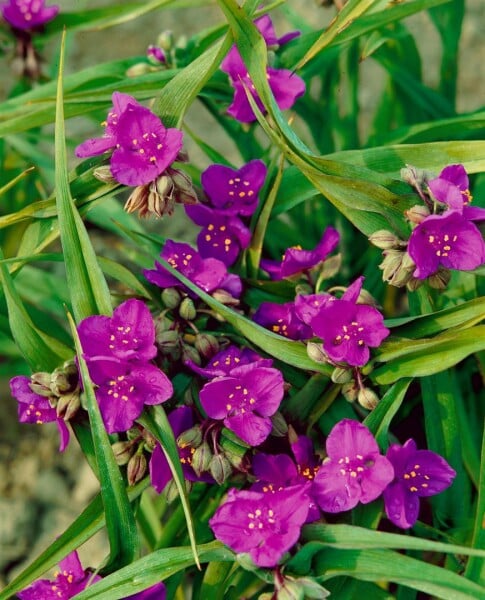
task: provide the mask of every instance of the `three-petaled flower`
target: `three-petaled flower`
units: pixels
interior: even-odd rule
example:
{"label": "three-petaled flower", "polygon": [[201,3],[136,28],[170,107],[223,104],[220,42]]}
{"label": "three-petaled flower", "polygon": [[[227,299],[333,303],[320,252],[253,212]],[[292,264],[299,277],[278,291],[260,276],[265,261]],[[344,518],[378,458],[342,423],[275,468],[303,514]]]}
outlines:
{"label": "three-petaled flower", "polygon": [[360,502],[365,504],[375,500],[392,480],[394,476],[394,469],[389,459],[381,455],[376,441],[366,426],[354,420],[344,419],[336,424],[328,435],[326,443],[327,458],[323,462],[315,478],[313,486],[314,495],[321,508],[325,512],[336,513],[352,509]]}
{"label": "three-petaled flower", "polygon": [[209,522],[216,538],[228,546],[237,553],[248,553],[255,564],[261,567],[275,567],[281,558],[298,540],[302,526],[305,522],[308,511],[308,498],[303,486],[293,486],[273,494],[267,494],[263,492],[230,489],[226,501],[218,509]]}
{"label": "three-petaled flower", "polygon": [[359,277],[345,292],[340,299],[328,300],[323,295],[323,301],[317,312],[312,310],[310,306],[303,305],[299,311],[300,317],[308,318],[308,322],[315,334],[322,339],[324,352],[334,363],[344,363],[354,366],[363,366],[368,362],[370,355],[369,347],[377,347],[391,332],[383,325],[383,316],[377,309],[371,306],[357,303],[364,277]]}
{"label": "three-petaled flower", "polygon": [[272,423],[270,417],[276,413],[284,395],[284,384],[281,372],[275,368],[259,366],[257,362],[232,369],[229,376],[218,377],[204,385],[200,393],[200,401],[208,416],[217,420],[223,420],[225,426],[233,431],[244,441],[253,446],[257,446],[265,441],[272,431]]}
{"label": "three-petaled flower", "polygon": [[76,148],[76,157],[87,157],[101,154],[110,149],[114,149],[110,162],[111,173],[118,182],[128,186],[136,186],[148,184],[153,181],[175,161],[182,147],[183,133],[175,128],[166,129],[161,120],[153,112],[139,104],[134,98],[128,95],[115,92],[112,98],[114,104],[107,117],[104,137],[89,139]]}
{"label": "three-petaled flower", "polygon": [[456,210],[450,210],[441,215],[437,214],[428,216],[412,231],[408,245],[408,252],[416,265],[413,276],[419,279],[424,279],[437,272],[440,266],[450,269],[466,271],[475,269],[485,262],[485,243],[479,229],[471,222]]}
{"label": "three-petaled flower", "polygon": [[[247,96],[247,91],[252,95],[258,108],[264,113],[265,108],[257,92],[236,45],[234,45],[221,64],[221,69],[229,75],[230,81],[234,89],[234,99],[227,112],[240,122],[247,123],[255,121],[256,117]],[[266,72],[267,81],[279,108],[283,110],[291,108],[297,99],[305,93],[305,82],[292,71],[285,69],[278,69],[267,67]],[[266,16],[255,21],[255,25],[263,36],[268,46],[280,45],[294,37],[293,33],[277,40],[270,18]]]}
{"label": "three-petaled flower", "polygon": [[280,304],[269,302],[262,302],[253,316],[253,320],[260,325],[284,337],[294,340],[304,340],[312,337],[312,329],[300,319],[297,314],[294,301]]}
{"label": "three-petaled flower", "polygon": [[393,466],[395,475],[393,480],[384,491],[383,497],[387,516],[396,526],[406,529],[412,527],[418,518],[420,502],[418,498],[432,496],[443,491],[451,485],[456,473],[442,457],[430,450],[417,450],[415,441],[409,438],[404,445],[394,444],[389,447],[386,456]]}

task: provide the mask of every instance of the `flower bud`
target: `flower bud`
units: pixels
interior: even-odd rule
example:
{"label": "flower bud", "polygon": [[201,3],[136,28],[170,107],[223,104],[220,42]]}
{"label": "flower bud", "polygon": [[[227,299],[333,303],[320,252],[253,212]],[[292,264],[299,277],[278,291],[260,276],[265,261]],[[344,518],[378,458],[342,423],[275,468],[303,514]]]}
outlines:
{"label": "flower bud", "polygon": [[66,393],[71,393],[79,388],[79,375],[77,367],[73,361],[66,361],[63,366],[55,370],[51,375],[51,379],[50,386],[52,391],[56,396],[60,396]]}
{"label": "flower bud", "polygon": [[205,334],[197,334],[194,343],[195,347],[201,356],[207,360],[211,358],[219,351],[220,347],[219,343],[217,339],[214,335],[203,333]]}
{"label": "flower bud", "polygon": [[193,455],[192,454],[191,466],[197,475],[198,476],[209,469],[213,455],[210,447],[207,442],[203,442],[202,444],[197,447]]}
{"label": "flower bud", "polygon": [[173,309],[177,308],[180,304],[183,298],[183,296],[179,290],[174,287],[166,288],[162,291],[161,296],[162,301],[167,309]]}
{"label": "flower bud", "polygon": [[197,315],[197,312],[193,300],[187,296],[181,301],[178,312],[181,317],[186,320],[191,321],[195,319]]}
{"label": "flower bud", "polygon": [[342,394],[348,402],[354,402],[357,398],[359,389],[355,381],[351,381],[351,382],[344,384],[341,389]]}
{"label": "flower bud", "polygon": [[364,388],[360,389],[357,396],[357,400],[360,405],[367,410],[372,411],[376,407],[379,402],[379,398],[375,392],[369,388]]}
{"label": "flower bud", "polygon": [[284,582],[277,590],[275,594],[275,600],[305,600],[305,594],[303,589],[297,581],[284,578]]}
{"label": "flower bud", "polygon": [[29,384],[30,389],[35,393],[39,395],[44,397],[48,397],[52,396],[52,391],[50,387],[51,379],[51,374],[44,372],[38,372],[31,375],[31,380]]}
{"label": "flower bud", "polygon": [[189,362],[195,363],[196,365],[200,366],[202,362],[200,356],[199,352],[194,347],[187,344],[182,344],[182,354],[181,352],[182,362],[185,364]]}
{"label": "flower bud", "polygon": [[407,219],[412,223],[417,225],[417,224],[421,223],[424,219],[430,215],[429,209],[424,205],[420,204],[421,205],[416,205],[412,207],[404,213]]}
{"label": "flower bud", "polygon": [[399,247],[401,240],[393,233],[389,231],[385,230],[378,230],[371,235],[368,239],[375,246],[383,250],[386,250]]}
{"label": "flower bud", "polygon": [[215,289],[211,294],[214,299],[223,304],[227,306],[238,306],[240,302],[239,299],[233,297],[228,291],[221,289]]}
{"label": "flower bud", "polygon": [[244,442],[230,430],[223,428],[219,439],[219,445],[223,454],[233,467],[242,472],[247,472],[249,467],[247,463],[246,456],[249,445]]}
{"label": "flower bud", "polygon": [[215,480],[221,486],[232,473],[232,468],[230,463],[228,459],[222,454],[214,454],[210,462],[209,469],[210,473]]}
{"label": "flower bud", "polygon": [[352,370],[345,368],[340,367],[336,367],[333,371],[331,376],[331,380],[335,383],[340,384],[348,383],[353,379],[353,375]]}
{"label": "flower bud", "polygon": [[77,412],[81,406],[80,395],[79,389],[75,391],[61,396],[60,396],[57,403],[56,410],[57,416],[67,421],[74,417]]}
{"label": "flower bud", "polygon": [[135,450],[133,443],[129,441],[124,441],[120,442],[116,442],[111,446],[117,464],[120,466],[127,464],[132,456]]}
{"label": "flower bud", "polygon": [[174,44],[174,36],[173,32],[169,30],[165,30],[158,36],[156,44],[163,50],[167,52],[171,50]]}
{"label": "flower bud", "polygon": [[340,271],[342,260],[342,255],[339,253],[325,259],[321,264],[319,268],[320,272],[320,278],[324,280],[329,279],[334,276]]}
{"label": "flower bud", "polygon": [[95,168],[93,172],[93,176],[100,181],[104,183],[111,184],[115,184],[117,182],[112,175],[110,166],[105,165]]}
{"label": "flower bud", "polygon": [[318,343],[308,342],[306,347],[307,353],[310,359],[318,363],[324,364],[328,363],[328,358],[323,349],[323,345]]}
{"label": "flower bud", "polygon": [[411,277],[409,281],[407,282],[406,286],[408,290],[412,292],[415,291],[424,284],[424,280],[416,279],[418,278]]}
{"label": "flower bud", "polygon": [[140,62],[133,65],[126,70],[125,74],[127,78],[140,76],[149,73],[153,70],[147,63]]}
{"label": "flower bud", "polygon": [[146,52],[148,60],[150,61],[150,63],[156,66],[166,63],[166,55],[164,51],[161,47],[153,45],[149,45]]}
{"label": "flower bud", "polygon": [[401,287],[405,286],[412,276],[415,266],[411,258],[408,253],[396,250],[388,250],[384,252],[385,257],[383,261],[378,267],[383,270],[383,280],[396,287]]}
{"label": "flower bud", "polygon": [[181,342],[180,337],[178,331],[174,330],[168,330],[156,335],[156,343],[159,348],[161,353],[164,355],[170,356],[175,359],[180,358],[181,352]]}
{"label": "flower bud", "polygon": [[128,483],[131,487],[143,478],[147,470],[147,462],[145,457],[143,453],[138,452],[130,458],[128,464],[127,469],[127,473]]}
{"label": "flower bud", "polygon": [[402,180],[412,186],[412,187],[421,189],[427,182],[432,176],[431,172],[410,165],[406,165],[406,167],[401,169],[400,174]]}
{"label": "flower bud", "polygon": [[196,425],[180,434],[177,438],[177,444],[180,448],[184,448],[188,446],[197,447],[202,443],[202,431],[200,425]]}
{"label": "flower bud", "polygon": [[278,411],[271,416],[272,428],[271,434],[277,437],[283,437],[287,435],[288,431],[288,426],[282,414]]}

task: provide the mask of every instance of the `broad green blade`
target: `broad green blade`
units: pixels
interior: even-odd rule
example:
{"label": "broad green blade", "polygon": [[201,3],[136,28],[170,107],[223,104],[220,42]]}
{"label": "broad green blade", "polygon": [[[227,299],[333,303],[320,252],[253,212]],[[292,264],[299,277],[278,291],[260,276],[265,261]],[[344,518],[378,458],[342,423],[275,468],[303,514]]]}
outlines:
{"label": "broad green blade", "polygon": [[77,322],[93,314],[101,314],[110,315],[112,311],[111,299],[106,281],[98,263],[86,229],[71,197],[67,167],[63,104],[63,84],[62,86],[65,35],[61,47],[59,70],[55,132],[55,149],[56,167],[55,171],[56,189],[56,202],[58,213],[60,235],[65,259],[67,281],[71,296],[72,311]]}

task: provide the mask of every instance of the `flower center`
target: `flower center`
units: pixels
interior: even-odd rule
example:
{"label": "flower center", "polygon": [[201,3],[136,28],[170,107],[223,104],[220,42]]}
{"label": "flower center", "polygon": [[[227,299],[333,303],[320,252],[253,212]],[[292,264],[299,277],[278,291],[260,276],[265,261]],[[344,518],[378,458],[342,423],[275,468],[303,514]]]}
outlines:
{"label": "flower center", "polygon": [[204,237],[205,241],[211,243],[212,247],[217,248],[223,248],[225,252],[228,252],[233,241],[226,233],[227,227],[226,225],[221,225],[217,226],[213,224],[209,224],[206,229],[211,233],[206,233]]}
{"label": "flower center", "polygon": [[340,467],[339,471],[342,476],[349,476],[353,478],[357,478],[361,476],[365,469],[373,466],[374,462],[373,460],[368,458],[366,460],[362,455],[358,454],[351,458],[348,456],[343,457],[338,460]]}
{"label": "flower center", "polygon": [[163,145],[159,135],[152,131],[143,133],[140,138],[133,138],[131,141],[130,150],[138,154],[145,159],[153,163],[157,162],[157,155],[159,155],[164,146]]}
{"label": "flower center", "polygon": [[247,523],[247,527],[249,530],[253,530],[257,529],[261,530],[276,523],[274,510],[263,507],[262,509],[258,508],[251,512],[247,513],[248,520]]}
{"label": "flower center", "polygon": [[333,345],[338,345],[345,341],[349,341],[352,338],[356,339],[359,346],[363,346],[365,343],[362,337],[365,328],[358,321],[353,321],[349,324],[343,325],[341,329],[341,333],[336,336],[333,341]]}
{"label": "flower center", "polygon": [[182,255],[175,253],[165,259],[174,269],[180,269],[182,273],[184,271],[184,267],[188,267],[190,262],[193,258],[193,254],[183,252]]}
{"label": "flower center", "polygon": [[471,203],[473,199],[473,197],[469,189],[465,189],[467,190],[462,190],[461,193],[464,198],[464,203],[465,205]]}
{"label": "flower center", "polygon": [[320,467],[318,465],[313,467],[307,466],[303,467],[299,465],[298,466],[298,470],[300,474],[301,475],[310,481],[312,481],[315,477],[315,476],[318,472]]}
{"label": "flower center", "polygon": [[131,396],[135,390],[135,386],[123,375],[120,375],[113,379],[108,382],[109,388],[107,394],[116,400],[121,400],[125,402],[129,401]]}
{"label": "flower center", "polygon": [[403,474],[403,478],[408,486],[409,491],[413,493],[418,492],[420,487],[424,490],[430,486],[428,482],[430,478],[429,476],[420,472],[421,465],[415,464],[412,468]]}
{"label": "flower center", "polygon": [[251,183],[249,180],[238,177],[230,178],[227,183],[230,187],[228,194],[233,200],[236,197],[244,201],[249,199],[250,201],[255,192],[253,188],[252,190]]}
{"label": "flower center", "polygon": [[241,414],[245,414],[250,406],[256,405],[256,400],[247,388],[240,385],[234,386],[234,391],[228,395],[228,401],[226,405],[226,409],[228,413],[228,416],[235,416]]}
{"label": "flower center", "polygon": [[272,325],[272,331],[281,335],[288,337],[288,324],[284,323],[284,318],[279,318],[281,319],[278,319],[276,324]]}
{"label": "flower center", "polygon": [[136,349],[139,340],[131,335],[131,326],[119,326],[111,330],[109,348],[112,350],[116,348],[124,350],[131,350]]}
{"label": "flower center", "polygon": [[435,233],[429,235],[427,239],[433,250],[438,257],[447,257],[452,249],[452,244],[458,240],[458,236],[456,235],[450,236],[449,234],[445,234],[441,236]]}

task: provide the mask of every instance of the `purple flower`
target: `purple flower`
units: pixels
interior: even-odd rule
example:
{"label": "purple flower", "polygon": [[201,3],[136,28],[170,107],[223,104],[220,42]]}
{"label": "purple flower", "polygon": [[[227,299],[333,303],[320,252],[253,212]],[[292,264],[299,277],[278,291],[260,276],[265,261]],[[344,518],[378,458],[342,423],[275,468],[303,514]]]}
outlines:
{"label": "purple flower", "polygon": [[84,356],[86,360],[96,357],[114,357],[123,361],[148,361],[154,358],[158,352],[155,343],[155,327],[150,311],[142,301],[135,299],[129,299],[118,306],[114,311],[112,317],[98,315],[87,317],[79,324],[78,329]]}
{"label": "purple flower", "polygon": [[41,424],[51,422],[56,422],[60,436],[60,445],[59,449],[62,453],[67,446],[69,441],[69,431],[63,419],[58,417],[56,409],[51,406],[47,397],[39,395],[32,391],[30,384],[30,378],[25,376],[16,376],[10,380],[10,387],[12,395],[18,402],[18,415],[20,423],[32,423]]}
{"label": "purple flower", "polygon": [[354,420],[344,419],[336,424],[329,434],[326,443],[327,458],[322,464],[315,478],[313,490],[316,498],[322,510],[326,512],[336,513],[348,510],[356,506],[360,502],[364,504],[371,502],[381,494],[394,477],[394,470],[391,462],[380,454],[378,446],[373,436],[366,426]]}
{"label": "purple flower", "polygon": [[278,409],[284,394],[284,384],[281,372],[273,368],[258,366],[258,362],[233,369],[230,376],[224,377],[219,377],[204,385],[200,393],[200,401],[208,416],[214,419],[223,420],[225,426],[236,434],[244,441],[252,446],[258,446],[270,435],[272,428],[272,423],[270,418]]}
{"label": "purple flower", "polygon": [[428,186],[436,200],[445,204],[450,208],[461,210],[464,205],[469,203],[472,199],[469,188],[469,180],[465,168],[460,164],[446,166],[440,173],[438,177],[433,179],[428,182]]}
{"label": "purple flower", "polygon": [[440,493],[451,485],[456,473],[442,457],[430,450],[417,450],[414,440],[410,439],[402,446],[395,444],[391,445],[388,450],[386,456],[393,466],[395,475],[393,480],[384,491],[383,495],[387,517],[397,526],[404,529],[412,527],[418,518],[420,497],[428,497]]}
{"label": "purple flower", "polygon": [[118,125],[120,117],[123,113],[130,106],[140,107],[141,105],[132,96],[115,91],[112,95],[112,106],[108,112],[106,120],[103,124],[105,128],[103,136],[99,138],[92,138],[85,141],[76,148],[75,153],[77,157],[82,158],[98,155],[115,148],[117,144],[117,138],[119,130]]}
{"label": "purple flower", "polygon": [[354,366],[363,366],[368,362],[370,355],[369,347],[378,347],[383,340],[391,332],[383,325],[383,316],[376,308],[366,305],[356,303],[363,281],[363,276],[349,287],[340,299],[325,302],[316,315],[310,320],[310,324],[315,334],[322,339],[324,352],[333,361],[337,363],[344,363]]}
{"label": "purple flower", "polygon": [[130,186],[144,185],[153,181],[175,161],[182,146],[182,132],[175,128],[166,129],[160,118],[129,96],[115,93],[113,97],[113,109],[108,116],[105,137],[88,140],[76,148],[77,157],[93,156],[115,147],[110,161],[111,173],[118,182]]}
{"label": "purple flower", "polygon": [[237,214],[245,216],[251,216],[256,209],[259,199],[258,194],[263,185],[267,172],[266,165],[260,160],[253,160],[237,170],[227,166],[216,164],[210,166],[201,174],[201,183],[204,190],[214,207],[223,210],[228,214]]}
{"label": "purple flower", "polygon": [[335,301],[337,299],[330,294],[324,293],[317,294],[297,295],[294,303],[295,305],[295,314],[299,319],[308,325],[310,325],[312,320],[327,303]]}
{"label": "purple flower", "polygon": [[316,266],[325,260],[330,253],[335,249],[339,242],[340,236],[337,230],[329,226],[325,231],[320,241],[314,250],[304,250],[298,246],[287,249],[283,257],[282,261],[264,260],[261,261],[261,268],[269,273],[273,280],[279,280],[308,270]]}
{"label": "purple flower", "polygon": [[68,600],[84,590],[87,586],[99,581],[101,577],[84,570],[81,565],[76,551],[74,551],[59,563],[60,571],[57,572],[53,580],[42,579],[36,581],[30,586],[17,594],[21,600]]}
{"label": "purple flower", "polygon": [[250,489],[267,493],[276,493],[290,486],[304,486],[308,495],[308,514],[306,520],[307,524],[320,518],[320,511],[313,495],[313,484],[315,476],[319,469],[319,464],[314,455],[311,441],[302,435],[296,443],[292,444],[295,460],[284,454],[272,455],[261,453],[255,455],[252,462],[252,468],[257,481]]}
{"label": "purple flower", "polygon": [[89,371],[92,381],[98,385],[96,395],[105,426],[108,433],[123,432],[131,428],[134,422],[140,415],[145,405],[157,405],[167,400],[173,395],[173,387],[166,375],[157,367],[151,364],[122,362],[115,359],[110,361],[102,359],[98,361],[94,360],[89,362]]}
{"label": "purple flower", "polygon": [[0,4],[0,8],[3,18],[14,28],[20,30],[29,31],[42,26],[49,21],[55,18],[59,11],[59,5],[48,6],[50,7],[45,6],[45,0],[9,0]]}
{"label": "purple flower", "polygon": [[[153,451],[150,461],[149,467],[151,484],[158,493],[161,493],[172,478],[172,473],[168,462],[160,445],[157,443]],[[175,438],[176,438],[193,426],[194,422],[192,409],[187,406],[182,406],[171,412],[168,416],[168,420],[172,428]],[[213,478],[205,474],[199,478],[191,466],[192,459],[195,449],[191,446],[178,443],[178,448],[180,460],[185,479],[189,481],[200,481],[213,482]]]}
{"label": "purple flower", "polygon": [[216,377],[227,376],[231,375],[233,369],[237,367],[254,363],[261,367],[271,367],[273,362],[272,359],[265,359],[249,348],[239,348],[233,345],[231,345],[214,355],[207,365],[203,368],[192,362],[186,362],[193,370],[203,377],[211,379]]}
{"label": "purple flower", "polygon": [[149,45],[146,52],[148,58],[154,63],[163,64],[167,62],[167,58],[165,52],[161,47],[153,45]]}
{"label": "purple flower", "polygon": [[164,583],[160,582],[143,591],[129,596],[124,598],[124,600],[166,600],[166,587]]}
{"label": "purple flower", "polygon": [[[248,123],[255,121],[256,117],[247,98],[246,89],[251,93],[259,109],[264,113],[265,109],[261,100],[248,73],[247,69],[235,44],[221,63],[221,69],[229,75],[230,81],[235,91],[233,101],[227,112],[237,120]],[[276,102],[281,111],[292,107],[298,97],[304,94],[306,89],[305,82],[291,71],[284,69],[278,69],[267,67],[266,72],[267,80]],[[268,17],[264,21],[260,19],[254,22],[263,35],[267,44],[281,43],[282,40],[289,41],[289,35],[277,41],[273,28],[268,26]]]}
{"label": "purple flower", "polygon": [[[190,245],[167,240],[160,256],[191,281],[207,293],[212,292],[217,289],[224,289],[237,298],[243,290],[238,275],[228,274],[226,265],[220,260],[213,258],[203,259]],[[162,288],[171,287],[183,287],[181,283],[164,268],[160,263],[155,262],[156,270],[144,270],[143,272],[148,281]]]}
{"label": "purple flower", "polygon": [[304,489],[299,486],[289,488],[274,494],[267,494],[254,491],[241,491],[234,489],[229,490],[226,502],[220,506],[209,522],[216,538],[228,546],[236,553],[249,553],[253,562],[260,567],[275,567],[285,552],[297,542],[308,511],[308,502]]}
{"label": "purple flower", "polygon": [[269,302],[262,302],[253,316],[254,321],[264,327],[280,335],[293,340],[301,340],[313,337],[311,328],[300,320],[296,312],[295,303],[291,302],[280,304]]}
{"label": "purple flower", "polygon": [[248,247],[251,237],[251,232],[242,222],[237,216],[227,215],[222,211],[212,209],[201,204],[195,205],[186,205],[185,208],[186,213],[192,221],[198,225],[203,227],[197,238],[197,243],[200,255],[204,258],[214,257],[222,261],[226,266],[230,266],[236,261],[241,250]]}
{"label": "purple flower", "polygon": [[424,279],[435,273],[441,264],[444,268],[466,271],[475,269],[485,262],[485,243],[479,229],[472,223],[458,212],[453,209],[441,215],[431,215],[425,218],[412,232],[409,240],[408,251],[416,266],[414,277]]}

